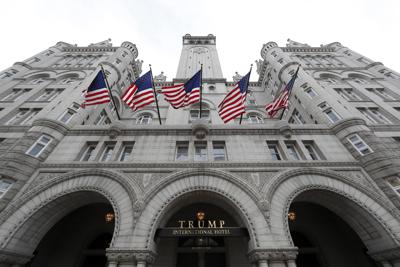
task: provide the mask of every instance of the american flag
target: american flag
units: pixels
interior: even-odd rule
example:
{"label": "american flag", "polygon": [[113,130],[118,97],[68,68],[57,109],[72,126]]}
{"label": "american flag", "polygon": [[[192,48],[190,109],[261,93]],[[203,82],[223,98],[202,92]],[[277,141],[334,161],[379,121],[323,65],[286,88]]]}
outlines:
{"label": "american flag", "polygon": [[142,76],[137,79],[131,86],[129,86],[122,96],[122,100],[135,111],[138,109],[150,104],[155,101],[155,97],[152,82],[152,74],[151,70]]}
{"label": "american flag", "polygon": [[109,91],[106,84],[104,74],[102,70],[100,70],[86,91],[84,104],[83,102],[82,107],[101,104],[109,102],[111,100]]}
{"label": "american flag", "polygon": [[199,102],[200,98],[201,76],[202,74],[200,70],[184,84],[177,84],[172,86],[168,86],[162,87],[162,92],[165,96],[165,100],[169,102],[172,106],[172,107],[176,109],[184,107],[190,105],[194,103]]}
{"label": "american flag", "polygon": [[281,109],[286,109],[288,105],[289,96],[294,84],[295,80],[297,77],[298,72],[299,68],[297,68],[297,70],[283,90],[274,101],[266,106],[266,110],[268,114],[269,114],[271,118],[275,116],[277,112]]}
{"label": "american flag", "polygon": [[241,79],[235,86],[226,96],[223,100],[219,105],[219,115],[224,122],[224,124],[244,113],[245,111],[245,99],[247,92],[248,85],[251,71],[248,74],[241,78]]}

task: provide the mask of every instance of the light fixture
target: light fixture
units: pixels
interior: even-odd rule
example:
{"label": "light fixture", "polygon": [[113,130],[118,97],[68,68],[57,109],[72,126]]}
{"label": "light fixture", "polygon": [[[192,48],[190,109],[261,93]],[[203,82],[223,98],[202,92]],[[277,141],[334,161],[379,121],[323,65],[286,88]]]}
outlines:
{"label": "light fixture", "polygon": [[296,213],[293,211],[289,211],[288,213],[288,217],[289,221],[293,221],[292,222],[296,220]]}
{"label": "light fixture", "polygon": [[108,212],[110,213],[106,213],[105,217],[105,221],[108,223],[110,223],[114,221],[115,215],[114,213]]}

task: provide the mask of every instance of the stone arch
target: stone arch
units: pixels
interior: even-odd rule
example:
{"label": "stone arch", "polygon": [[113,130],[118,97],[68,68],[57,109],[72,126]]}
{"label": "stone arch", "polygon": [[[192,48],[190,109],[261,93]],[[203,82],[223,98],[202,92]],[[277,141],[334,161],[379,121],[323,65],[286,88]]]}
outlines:
{"label": "stone arch", "polygon": [[66,71],[58,73],[57,80],[61,80],[66,78],[83,79],[87,77],[87,74],[85,72],[81,71]]}
{"label": "stone arch", "polygon": [[113,172],[102,170],[85,170],[66,174],[49,180],[44,183],[34,187],[30,190],[20,196],[3,211],[0,221],[2,231],[0,233],[0,249],[11,251],[23,255],[31,255],[33,251],[46,233],[62,218],[71,211],[88,204],[97,202],[110,203],[114,210],[115,216],[115,225],[113,237],[110,246],[125,246],[126,238],[132,234],[132,227],[134,216],[133,211],[133,207],[139,188],[131,185],[121,176]]}
{"label": "stone arch", "polygon": [[37,72],[33,72],[28,75],[25,76],[26,81],[27,80],[31,80],[40,78],[47,79],[55,79],[56,75],[57,75],[56,72],[50,71],[35,71]]}
{"label": "stone arch", "polygon": [[246,111],[246,118],[247,118],[251,115],[256,115],[260,117],[260,118],[264,120],[265,119],[266,119],[264,112],[259,111],[259,110],[250,109]]}
{"label": "stone arch", "polygon": [[358,78],[366,80],[373,78],[373,76],[367,73],[359,71],[346,71],[342,72],[342,75],[348,78]]}
{"label": "stone arch", "polygon": [[339,81],[343,79],[342,78],[338,73],[331,71],[316,71],[315,73],[314,71],[313,77],[319,79],[324,79],[329,78],[334,79]]}
{"label": "stone arch", "polygon": [[220,171],[202,170],[194,170],[190,171],[185,171],[166,177],[155,185],[150,188],[143,202],[147,203],[138,219],[134,232],[133,239],[135,246],[144,249],[154,249],[154,238],[156,230],[163,218],[165,214],[176,200],[186,194],[202,191],[215,194],[224,199],[237,214],[239,214],[241,220],[248,229],[250,237],[250,241],[249,246],[253,248],[262,246],[267,243],[267,236],[269,231],[267,223],[263,214],[258,207],[258,201],[259,197],[255,190],[251,188],[237,177]]}
{"label": "stone arch", "polygon": [[[216,108],[216,106],[211,100],[203,98],[202,101],[203,108],[204,107],[206,107],[211,110],[215,110]],[[199,107],[199,103],[194,103],[196,104],[193,104],[187,107],[190,109],[193,108],[197,108]]]}
{"label": "stone arch", "polygon": [[275,235],[283,239],[277,241],[280,245],[289,246],[293,245],[291,238],[287,219],[287,215],[290,205],[296,197],[303,197],[304,200],[321,205],[335,213],[351,226],[371,252],[381,249],[389,249],[395,247],[400,243],[399,220],[400,217],[398,212],[390,202],[384,199],[379,195],[366,187],[332,171],[312,169],[289,171],[275,177],[269,185],[267,195],[270,207],[271,228]]}

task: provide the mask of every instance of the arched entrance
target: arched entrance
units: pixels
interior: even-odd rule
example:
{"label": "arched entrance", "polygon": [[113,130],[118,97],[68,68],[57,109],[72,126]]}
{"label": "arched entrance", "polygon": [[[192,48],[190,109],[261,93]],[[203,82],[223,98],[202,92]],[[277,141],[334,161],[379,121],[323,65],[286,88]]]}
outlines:
{"label": "arched entrance", "polygon": [[34,257],[24,266],[29,267],[35,267],[56,266],[61,267],[65,266],[84,267],[92,267],[90,266],[102,267],[106,267],[107,259],[105,253],[105,249],[109,247],[112,239],[114,228],[114,212],[112,206],[108,203],[92,203],[76,209],[65,216],[54,225],[46,234],[42,239],[34,252]]}
{"label": "arched entrance", "polygon": [[[367,253],[367,249],[361,240],[351,227],[346,222],[333,212],[323,206],[309,202],[295,200],[290,207],[288,217],[290,232],[294,245],[299,248],[296,263],[297,267],[321,267],[334,266],[349,267],[353,266],[376,267],[375,263]],[[307,192],[311,198],[312,192]]]}
{"label": "arched entrance", "polygon": [[232,208],[214,193],[203,191],[196,191],[182,196],[174,201],[171,207],[163,219],[158,229],[155,237],[155,241],[157,248],[158,256],[153,266],[174,267],[251,267],[247,257],[249,236],[247,230],[237,214],[235,215]]}

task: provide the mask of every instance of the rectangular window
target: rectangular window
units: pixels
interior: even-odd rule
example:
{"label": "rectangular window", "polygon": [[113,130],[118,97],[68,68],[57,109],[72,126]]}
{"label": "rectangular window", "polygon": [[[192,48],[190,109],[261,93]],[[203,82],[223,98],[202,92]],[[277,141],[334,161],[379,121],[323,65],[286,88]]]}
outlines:
{"label": "rectangular window", "polygon": [[348,101],[359,101],[363,99],[357,94],[353,88],[335,88],[334,90],[343,98]]}
{"label": "rectangular window", "polygon": [[370,153],[373,152],[371,148],[361,139],[361,137],[356,134],[354,134],[347,137],[347,138],[353,146],[359,153],[361,155],[365,155]]}
{"label": "rectangular window", "polygon": [[96,142],[88,142],[84,151],[81,156],[80,161],[87,161],[91,160],[91,158],[93,154],[94,150],[95,150],[98,143]]}
{"label": "rectangular window", "polygon": [[26,125],[30,124],[35,116],[39,113],[41,109],[19,109],[19,111],[12,117],[6,122],[6,125]]}
{"label": "rectangular window", "polygon": [[397,100],[398,98],[394,93],[385,88],[366,88],[368,91],[373,93],[379,97],[383,100],[390,101]]}
{"label": "rectangular window", "polygon": [[385,179],[392,189],[399,195],[400,195],[400,178],[396,176],[392,177],[390,177]]}
{"label": "rectangular window", "polygon": [[[190,120],[192,121],[200,118],[200,110],[198,109],[193,109],[191,110],[190,111]],[[201,117],[204,119],[208,119],[209,117],[210,111],[207,109],[202,109],[202,112]]]}
{"label": "rectangular window", "polygon": [[222,161],[226,160],[227,157],[226,156],[225,142],[221,141],[213,141],[213,157],[215,161]]}
{"label": "rectangular window", "polygon": [[289,142],[284,143],[286,144],[286,148],[288,153],[289,159],[294,160],[300,160],[300,159],[295,143]]}
{"label": "rectangular window", "polygon": [[104,148],[103,151],[102,155],[100,159],[102,161],[111,161],[113,153],[115,147],[115,143],[107,143]]}
{"label": "rectangular window", "polygon": [[119,159],[119,161],[124,162],[129,160],[132,153],[133,149],[134,142],[123,142]]}
{"label": "rectangular window", "polygon": [[310,158],[313,160],[320,160],[325,158],[322,155],[322,154],[315,144],[315,142],[313,141],[302,141]]}
{"label": "rectangular window", "polygon": [[60,121],[64,123],[68,123],[75,113],[76,112],[74,112],[71,110],[66,110],[68,111],[64,112],[64,114],[61,114],[63,115],[59,118],[59,122]]}
{"label": "rectangular window", "polygon": [[[109,119],[105,110],[102,110],[99,115],[96,119],[94,123],[96,125],[109,124],[112,122]],[[109,120],[109,123],[106,123],[107,119]]]}
{"label": "rectangular window", "polygon": [[205,142],[195,142],[194,147],[195,145],[195,149],[194,160],[197,161],[206,161],[207,159],[207,143]]}
{"label": "rectangular window", "polygon": [[30,148],[26,153],[27,154],[34,157],[38,157],[49,144],[51,143],[52,139],[51,137],[46,135],[42,135]]}
{"label": "rectangular window", "polygon": [[392,121],[382,114],[378,108],[372,108],[357,108],[365,117],[370,123],[375,124],[392,124]]}
{"label": "rectangular window", "polygon": [[310,98],[313,98],[318,95],[317,94],[311,87],[308,87],[305,91]]}
{"label": "rectangular window", "polygon": [[307,122],[304,119],[296,109],[294,109],[292,113],[292,115],[289,119],[289,123],[300,124],[304,124]]}
{"label": "rectangular window", "polygon": [[6,181],[8,180],[1,179],[0,182],[0,198],[2,198],[11,187],[13,183],[10,181]]}
{"label": "rectangular window", "polygon": [[324,111],[324,112],[330,121],[334,123],[335,122],[341,119],[341,117],[332,109],[328,109]]}
{"label": "rectangular window", "polygon": [[282,158],[279,151],[278,143],[276,142],[267,142],[268,147],[272,160],[282,160]]}
{"label": "rectangular window", "polygon": [[29,88],[24,89],[20,88],[15,88],[17,89],[14,89],[1,99],[1,101],[15,101],[17,100],[25,94],[31,91],[31,89]]}
{"label": "rectangular window", "polygon": [[183,161],[188,160],[189,143],[185,141],[183,142],[177,142],[176,145],[176,160],[179,161]]}

